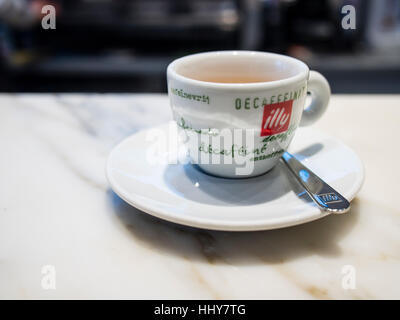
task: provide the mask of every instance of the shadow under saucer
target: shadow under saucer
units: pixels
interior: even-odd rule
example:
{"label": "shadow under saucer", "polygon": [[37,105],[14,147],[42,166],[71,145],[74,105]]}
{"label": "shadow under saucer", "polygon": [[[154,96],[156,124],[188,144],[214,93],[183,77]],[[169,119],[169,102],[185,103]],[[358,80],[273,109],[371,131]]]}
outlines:
{"label": "shadow under saucer", "polygon": [[215,264],[246,265],[250,264],[279,263],[296,259],[307,256],[316,255],[332,257],[340,256],[342,250],[338,244],[355,226],[359,218],[359,202],[356,198],[352,202],[352,208],[348,213],[341,215],[330,215],[322,219],[304,224],[281,229],[261,231],[240,232],[218,231],[199,229],[176,224],[148,215],[131,206],[116,195],[112,190],[107,193],[108,201],[118,221],[126,227],[127,234],[133,241],[138,242],[149,249],[187,259]]}

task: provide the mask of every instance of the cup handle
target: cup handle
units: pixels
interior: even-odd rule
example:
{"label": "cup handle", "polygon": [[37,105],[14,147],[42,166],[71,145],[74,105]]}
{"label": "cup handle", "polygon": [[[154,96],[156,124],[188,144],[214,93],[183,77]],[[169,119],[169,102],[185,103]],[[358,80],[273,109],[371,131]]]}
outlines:
{"label": "cup handle", "polygon": [[305,108],[302,115],[300,126],[307,126],[312,124],[321,117],[326,110],[328,105],[331,93],[330,87],[328,82],[324,76],[319,73],[315,71],[310,71],[309,76],[308,87],[307,91],[311,93],[311,101],[310,105]]}

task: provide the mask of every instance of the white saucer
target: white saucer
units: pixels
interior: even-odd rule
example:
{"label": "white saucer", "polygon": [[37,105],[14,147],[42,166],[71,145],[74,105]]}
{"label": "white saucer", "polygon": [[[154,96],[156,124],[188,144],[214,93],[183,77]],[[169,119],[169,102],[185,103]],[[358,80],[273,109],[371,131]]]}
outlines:
{"label": "white saucer", "polygon": [[[149,214],[172,222],[200,228],[219,230],[242,231],[275,229],[305,223],[328,215],[320,211],[283,165],[279,163],[273,170],[261,176],[245,179],[227,179],[209,176],[190,164],[183,165],[151,164],[146,160],[146,131],[142,131],[127,138],[115,147],[109,156],[106,169],[107,177],[112,188],[120,197],[133,206]],[[296,133],[289,150],[308,167],[349,200],[353,199],[361,187],[364,179],[364,167],[358,156],[348,147],[336,139],[309,128],[299,128]],[[164,131],[168,136],[168,124],[156,128]]]}

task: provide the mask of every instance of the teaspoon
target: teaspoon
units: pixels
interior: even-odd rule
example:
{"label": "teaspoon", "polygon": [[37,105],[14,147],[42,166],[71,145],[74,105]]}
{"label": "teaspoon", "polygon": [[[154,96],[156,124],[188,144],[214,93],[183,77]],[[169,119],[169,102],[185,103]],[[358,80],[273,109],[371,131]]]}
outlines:
{"label": "teaspoon", "polygon": [[281,158],[291,172],[305,189],[308,194],[314,202],[321,210],[336,214],[341,214],[347,212],[350,208],[350,204],[340,193],[335,190],[314,173],[306,167],[290,153],[284,152]]}

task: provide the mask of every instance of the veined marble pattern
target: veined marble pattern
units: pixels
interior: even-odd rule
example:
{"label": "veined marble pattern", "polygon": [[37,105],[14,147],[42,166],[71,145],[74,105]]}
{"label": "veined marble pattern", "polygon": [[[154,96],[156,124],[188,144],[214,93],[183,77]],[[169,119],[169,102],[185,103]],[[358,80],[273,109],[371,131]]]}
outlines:
{"label": "veined marble pattern", "polygon": [[[240,298],[269,299],[282,298],[321,299],[400,298],[400,212],[397,201],[400,177],[398,162],[398,125],[400,117],[400,96],[334,95],[327,113],[316,127],[338,137],[355,150],[365,162],[366,180],[348,215],[330,216],[314,222],[286,229],[258,232],[236,233],[199,230],[165,222],[145,214],[126,204],[110,190],[104,174],[105,160],[112,147],[125,137],[141,129],[162,123],[171,118],[166,95],[2,95],[0,100],[0,298],[44,299],[51,298],[198,298],[235,299]],[[56,290],[46,290],[41,287],[44,265],[53,265],[56,271]],[[356,288],[347,290],[342,287],[345,265],[354,266]]]}

